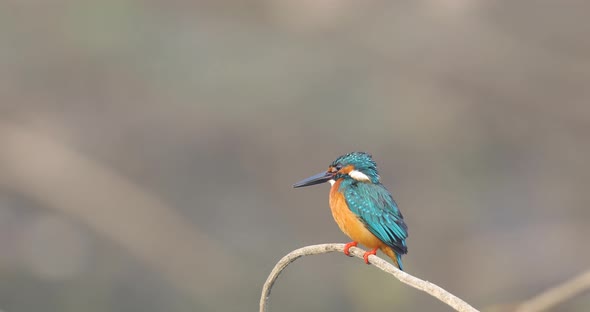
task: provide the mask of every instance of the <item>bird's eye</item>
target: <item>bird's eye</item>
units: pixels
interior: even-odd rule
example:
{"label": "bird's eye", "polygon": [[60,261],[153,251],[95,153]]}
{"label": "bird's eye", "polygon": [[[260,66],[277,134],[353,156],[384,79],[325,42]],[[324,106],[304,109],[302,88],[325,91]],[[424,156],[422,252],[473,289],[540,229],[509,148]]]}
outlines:
{"label": "bird's eye", "polygon": [[336,170],[338,170],[338,171],[342,169],[342,164],[337,164],[336,166]]}

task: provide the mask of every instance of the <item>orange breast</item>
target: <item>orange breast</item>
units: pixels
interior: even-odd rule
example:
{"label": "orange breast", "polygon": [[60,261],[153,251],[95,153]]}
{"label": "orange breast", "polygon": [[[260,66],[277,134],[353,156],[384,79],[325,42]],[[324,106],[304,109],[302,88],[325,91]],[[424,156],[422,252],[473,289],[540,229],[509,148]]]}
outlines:
{"label": "orange breast", "polygon": [[370,232],[353,212],[348,207],[344,195],[338,191],[342,179],[336,181],[332,187],[330,192],[329,203],[333,217],[341,230],[354,241],[358,242],[372,249],[378,247],[384,246],[384,244],[374,235]]}

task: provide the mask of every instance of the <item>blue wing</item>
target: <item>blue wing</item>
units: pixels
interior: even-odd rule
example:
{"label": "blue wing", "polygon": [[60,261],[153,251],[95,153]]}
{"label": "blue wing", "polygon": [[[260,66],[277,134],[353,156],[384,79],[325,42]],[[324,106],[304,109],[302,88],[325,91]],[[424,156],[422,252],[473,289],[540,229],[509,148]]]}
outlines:
{"label": "blue wing", "polygon": [[403,217],[397,205],[391,195],[383,185],[379,184],[353,182],[345,187],[340,189],[344,191],[344,195],[349,208],[355,214],[356,214],[367,227],[369,231],[390,247],[399,255],[407,253],[407,248],[405,240],[408,236],[407,226],[404,222]]}

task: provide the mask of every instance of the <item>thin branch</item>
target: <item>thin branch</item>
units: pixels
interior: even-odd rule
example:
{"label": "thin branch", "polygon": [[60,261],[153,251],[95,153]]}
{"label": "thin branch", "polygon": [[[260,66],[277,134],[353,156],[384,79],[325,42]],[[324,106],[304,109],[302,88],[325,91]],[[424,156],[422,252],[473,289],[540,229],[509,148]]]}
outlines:
{"label": "thin branch", "polygon": [[[370,263],[383,271],[392,275],[402,282],[412,287],[425,292],[445,303],[458,311],[479,312],[475,308],[442,288],[432,283],[420,279],[398,269],[388,262],[372,254],[369,258]],[[323,254],[333,252],[343,252],[345,244],[322,244],[316,245],[308,246],[292,251],[281,259],[274,267],[263,286],[260,302],[260,312],[265,312],[270,293],[274,283],[283,270],[291,263],[302,256]],[[350,249],[350,254],[360,259],[363,259],[364,250],[354,247]]]}
{"label": "thin branch", "polygon": [[519,307],[515,310],[518,312],[535,312],[548,310],[560,303],[568,300],[581,293],[590,289],[590,270],[589,270],[561,284],[549,289],[519,305]]}

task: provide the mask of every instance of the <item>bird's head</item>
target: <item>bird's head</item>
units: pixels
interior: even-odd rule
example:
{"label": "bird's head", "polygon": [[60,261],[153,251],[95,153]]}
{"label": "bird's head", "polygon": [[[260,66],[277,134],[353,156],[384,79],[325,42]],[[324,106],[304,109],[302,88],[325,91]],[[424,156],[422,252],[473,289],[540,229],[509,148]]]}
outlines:
{"label": "bird's head", "polygon": [[328,181],[332,184],[339,179],[351,179],[357,181],[369,183],[379,183],[379,177],[376,164],[371,155],[363,152],[353,152],[341,156],[334,160],[328,168],[328,170],[315,175],[301,181],[293,185],[295,188],[313,185],[323,183]]}

